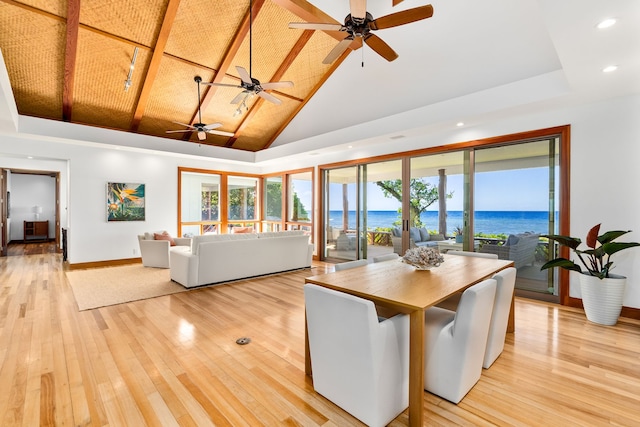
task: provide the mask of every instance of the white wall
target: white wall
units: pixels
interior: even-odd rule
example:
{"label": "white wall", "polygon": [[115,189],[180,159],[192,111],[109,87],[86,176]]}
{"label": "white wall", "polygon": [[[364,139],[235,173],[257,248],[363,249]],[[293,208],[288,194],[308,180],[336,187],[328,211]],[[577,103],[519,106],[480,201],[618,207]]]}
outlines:
{"label": "white wall", "polygon": [[42,208],[42,212],[39,216],[38,220],[42,221],[49,220],[48,236],[55,239],[55,189],[56,183],[54,177],[43,175],[12,174],[11,184],[9,190],[11,193],[11,218],[10,241],[23,240],[24,221],[32,221],[37,219],[33,207],[38,206]]}
{"label": "white wall", "polygon": [[[37,153],[48,158],[69,159],[69,262],[77,263],[138,257],[136,235],[145,231],[165,229],[174,235],[177,228],[177,166],[219,170],[260,173],[264,171],[260,164],[228,165],[212,160],[175,157],[150,152],[146,154],[122,150],[65,143],[45,137],[0,135],[0,153],[22,154]],[[571,234],[582,237],[595,223],[602,222],[605,229],[633,229],[626,240],[640,241],[640,200],[637,185],[640,180],[640,119],[640,94],[598,103],[554,110],[502,120],[498,118],[485,125],[460,130],[423,135],[417,139],[393,141],[384,146],[374,145],[367,153],[364,149],[316,156],[301,155],[298,159],[284,159],[279,170],[322,164],[354,158],[446,144],[567,124],[571,124]],[[106,223],[105,200],[106,182],[146,183],[146,222]],[[625,305],[640,308],[640,249],[634,249],[614,256],[618,266],[615,272],[629,277]],[[573,288],[570,295],[578,296]],[[1,167],[5,159],[0,158]]]}

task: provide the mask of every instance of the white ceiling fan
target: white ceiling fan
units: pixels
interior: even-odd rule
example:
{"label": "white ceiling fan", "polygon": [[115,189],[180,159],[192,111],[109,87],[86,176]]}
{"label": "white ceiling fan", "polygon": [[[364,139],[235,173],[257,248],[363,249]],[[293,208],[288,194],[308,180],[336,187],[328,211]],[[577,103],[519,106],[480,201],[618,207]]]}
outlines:
{"label": "white ceiling fan", "polygon": [[174,123],[187,127],[189,129],[179,130],[169,130],[165,133],[175,133],[196,132],[199,141],[205,140],[208,134],[230,137],[234,136],[234,133],[215,130],[223,125],[217,122],[210,124],[206,124],[202,123],[201,110],[200,104],[201,100],[200,93],[200,85],[203,79],[199,76],[195,76],[193,80],[197,83],[198,93],[198,122],[191,125],[184,123],[174,121]]}
{"label": "white ceiling fan", "polygon": [[[249,72],[244,67],[236,66],[239,75],[241,80],[240,85],[217,83],[203,83],[207,85],[239,88],[243,90],[230,102],[233,104],[241,104],[246,109],[246,104],[247,100],[256,95],[264,99],[277,105],[283,103],[280,99],[269,93],[264,91],[287,87],[293,87],[294,83],[290,81],[272,82],[262,83],[257,79],[252,77],[251,73],[252,65],[252,25],[253,21],[252,2],[250,0],[249,5],[250,20],[249,21]],[[238,115],[241,111],[240,107],[235,111]]]}

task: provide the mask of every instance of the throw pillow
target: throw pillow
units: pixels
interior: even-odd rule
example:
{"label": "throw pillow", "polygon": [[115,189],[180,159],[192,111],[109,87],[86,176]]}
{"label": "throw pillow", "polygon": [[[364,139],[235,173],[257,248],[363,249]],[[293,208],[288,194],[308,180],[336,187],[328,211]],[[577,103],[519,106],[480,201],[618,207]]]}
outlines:
{"label": "throw pillow", "polygon": [[170,246],[176,246],[174,239],[170,236],[168,232],[164,231],[161,233],[154,233],[154,240],[166,240],[170,242]]}
{"label": "throw pillow", "polygon": [[421,234],[417,227],[411,227],[410,230],[410,236],[413,240],[415,242],[420,242],[421,240]]}
{"label": "throw pillow", "polygon": [[253,227],[234,227],[231,229],[233,234],[249,233],[253,233]]}
{"label": "throw pillow", "polygon": [[395,237],[401,237],[402,235],[400,228],[396,227],[392,228],[392,235]]}
{"label": "throw pillow", "polygon": [[421,241],[425,242],[430,240],[430,236],[426,228],[422,227],[423,228],[419,228],[419,230],[421,237]]}

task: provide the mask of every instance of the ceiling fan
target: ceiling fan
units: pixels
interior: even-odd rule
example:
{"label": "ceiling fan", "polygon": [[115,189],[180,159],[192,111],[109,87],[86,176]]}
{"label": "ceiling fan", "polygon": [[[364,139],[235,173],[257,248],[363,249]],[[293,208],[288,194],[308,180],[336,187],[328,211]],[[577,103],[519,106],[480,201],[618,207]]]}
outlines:
{"label": "ceiling fan", "polygon": [[[241,79],[240,85],[228,84],[212,82],[213,83],[204,83],[207,85],[229,87],[233,87],[243,89],[230,103],[237,104],[241,103],[241,107],[247,108],[246,101],[255,95],[264,99],[277,105],[281,105],[282,101],[270,93],[264,91],[269,90],[286,87],[294,87],[293,81],[270,82],[262,83],[251,75],[252,63],[252,26],[253,20],[252,1],[250,0],[249,5],[249,11],[250,15],[249,24],[249,72],[244,68],[236,65],[236,69]],[[234,116],[241,113],[241,109],[239,106]]]}
{"label": "ceiling fan", "polygon": [[173,133],[196,132],[199,141],[206,140],[206,133],[210,134],[229,137],[234,136],[234,133],[214,130],[217,128],[222,127],[221,123],[204,124],[202,121],[200,104],[201,100],[200,93],[200,85],[203,79],[199,76],[195,76],[193,80],[197,83],[198,93],[198,116],[199,122],[192,125],[174,121],[174,123],[184,126],[190,129],[178,130],[169,130],[165,133]]}
{"label": "ceiling fan", "polygon": [[348,35],[334,47],[324,59],[322,64],[332,64],[348,47],[356,39],[361,45],[363,41],[376,52],[388,61],[393,61],[399,56],[387,43],[370,31],[394,27],[429,18],[433,15],[433,8],[430,4],[390,14],[376,19],[366,11],[366,0],[350,0],[350,14],[344,19],[344,25],[327,23],[301,23],[295,22],[289,23],[289,28],[311,30],[336,31],[346,32]]}

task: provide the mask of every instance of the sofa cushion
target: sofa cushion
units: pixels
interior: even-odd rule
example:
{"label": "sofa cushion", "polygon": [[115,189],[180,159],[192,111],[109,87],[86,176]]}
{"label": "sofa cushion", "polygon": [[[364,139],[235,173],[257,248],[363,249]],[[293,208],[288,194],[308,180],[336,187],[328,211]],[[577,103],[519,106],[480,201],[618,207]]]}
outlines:
{"label": "sofa cushion", "polygon": [[505,246],[511,246],[517,244],[520,239],[520,238],[515,235],[510,234],[507,239],[505,243]]}
{"label": "sofa cushion", "polygon": [[168,232],[164,231],[161,233],[154,233],[154,240],[166,240],[170,242],[170,246],[176,246],[176,244],[173,238],[173,237],[170,236]]}
{"label": "sofa cushion", "polygon": [[257,235],[254,233],[247,233],[243,234],[219,234],[203,235],[195,236],[192,240],[192,246],[191,250],[193,255],[198,255],[199,251],[199,245],[202,243],[222,241],[238,240],[247,239],[256,239]]}
{"label": "sofa cushion", "polygon": [[411,227],[410,230],[410,237],[415,241],[413,242],[418,242],[422,241],[420,231],[415,227]]}
{"label": "sofa cushion", "polygon": [[426,229],[427,228],[421,227],[423,228],[419,228],[419,230],[422,242],[426,242],[430,240],[430,235]]}
{"label": "sofa cushion", "polygon": [[430,236],[430,241],[441,241],[445,240],[445,238],[443,234],[434,234]]}
{"label": "sofa cushion", "polygon": [[402,233],[400,229],[401,228],[395,227],[391,230],[393,237],[401,237],[402,235]]}

